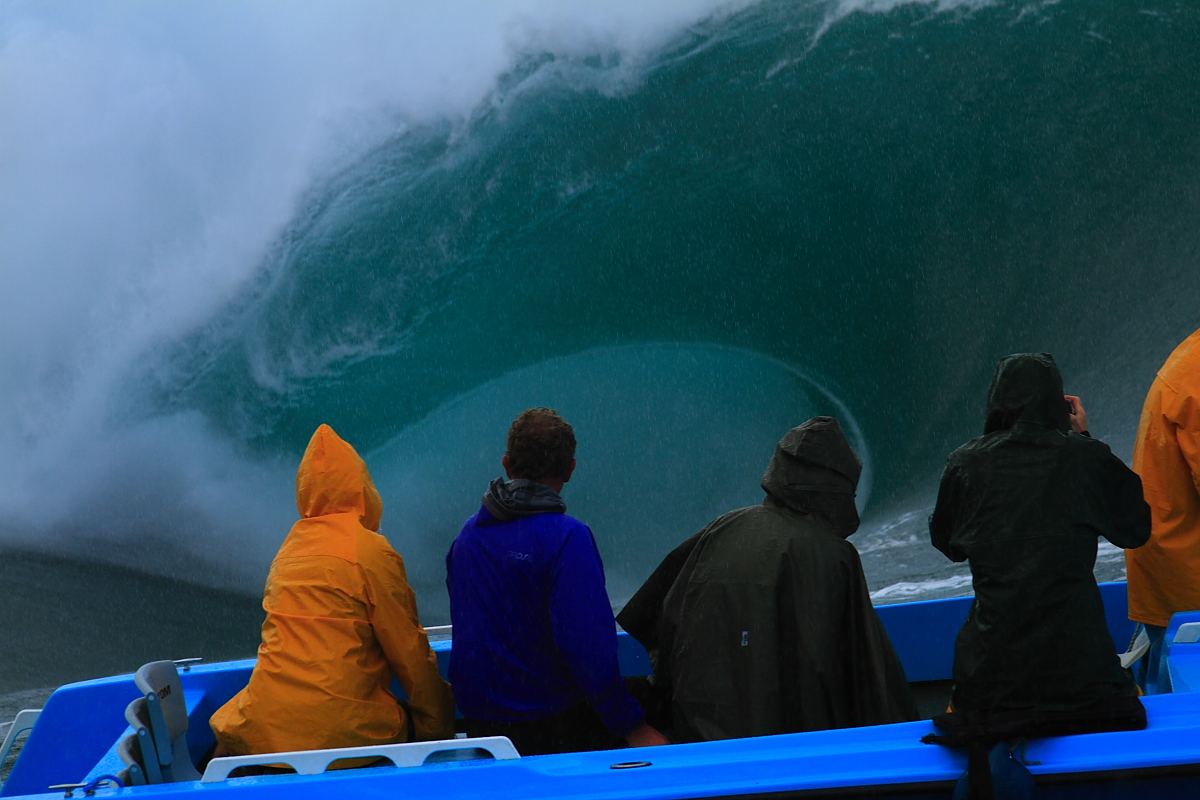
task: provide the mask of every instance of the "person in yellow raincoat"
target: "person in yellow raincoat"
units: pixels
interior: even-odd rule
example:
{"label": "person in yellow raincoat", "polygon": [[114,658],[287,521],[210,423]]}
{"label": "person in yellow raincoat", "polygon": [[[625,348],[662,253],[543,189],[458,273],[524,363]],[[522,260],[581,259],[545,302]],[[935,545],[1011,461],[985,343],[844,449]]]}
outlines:
{"label": "person in yellow raincoat", "polygon": [[454,703],[449,685],[441,678],[424,629],[419,624],[414,595],[407,581],[403,561],[378,530],[383,506],[363,459],[327,425],[321,425],[312,437],[300,465],[296,483],[297,505],[302,518],[293,526],[272,563],[264,591],[265,620],[256,664],[246,687],[212,715],[209,723],[217,739],[216,755],[238,755],[396,743],[408,739],[406,712],[388,689],[394,673],[407,695],[416,740],[454,738]]}
{"label": "person in yellow raincoat", "polygon": [[1144,624],[1154,646],[1147,664],[1150,680],[1155,680],[1156,653],[1172,613],[1200,609],[1200,331],[1196,331],[1177,347],[1158,372],[1145,401],[1134,448],[1132,468],[1141,477],[1145,499],[1152,511],[1151,539],[1139,549],[1126,551],[1129,618]]}

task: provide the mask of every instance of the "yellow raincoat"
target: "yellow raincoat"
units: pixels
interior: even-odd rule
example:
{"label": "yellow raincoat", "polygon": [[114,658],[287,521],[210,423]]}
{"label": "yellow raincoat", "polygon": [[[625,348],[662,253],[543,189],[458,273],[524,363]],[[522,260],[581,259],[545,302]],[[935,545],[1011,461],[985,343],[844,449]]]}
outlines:
{"label": "yellow raincoat", "polygon": [[398,743],[408,739],[405,712],[388,689],[394,672],[408,696],[417,740],[453,738],[454,703],[449,685],[441,678],[424,629],[419,625],[414,595],[407,581],[402,559],[377,531],[383,506],[362,458],[327,425],[320,425],[310,441],[297,474],[297,503],[302,519],[293,526],[271,565],[262,601],[266,616],[256,663],[247,686],[213,714],[209,722],[219,743],[232,755]]}
{"label": "yellow raincoat", "polygon": [[1152,533],[1149,541],[1139,549],[1126,551],[1130,620],[1166,627],[1172,612],[1200,609],[1200,330],[1182,342],[1159,371],[1145,401],[1133,454],[1133,469],[1142,479],[1145,499],[1152,511]]}

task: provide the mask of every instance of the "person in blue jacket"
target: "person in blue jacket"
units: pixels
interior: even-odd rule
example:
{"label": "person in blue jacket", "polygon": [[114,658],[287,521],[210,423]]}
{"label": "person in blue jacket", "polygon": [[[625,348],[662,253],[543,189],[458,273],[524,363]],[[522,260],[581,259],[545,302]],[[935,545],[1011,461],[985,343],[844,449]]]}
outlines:
{"label": "person in blue jacket", "polygon": [[509,480],[497,478],[488,486],[480,510],[467,520],[447,555],[447,579],[454,636],[449,675],[469,737],[506,735],[523,755],[668,744],[667,738],[646,723],[643,709],[627,690],[618,668],[616,627],[606,590],[602,563],[590,528],[567,514],[560,492],[576,468],[573,428],[552,409],[536,408],[525,411],[511,424],[502,463]]}

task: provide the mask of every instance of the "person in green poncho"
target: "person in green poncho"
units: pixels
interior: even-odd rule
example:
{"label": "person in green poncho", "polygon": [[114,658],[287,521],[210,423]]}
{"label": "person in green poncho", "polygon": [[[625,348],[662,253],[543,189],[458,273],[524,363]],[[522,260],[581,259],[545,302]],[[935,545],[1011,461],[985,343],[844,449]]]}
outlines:
{"label": "person in green poncho", "polygon": [[654,686],[670,707],[675,741],[690,742],[887,723],[916,719],[914,703],[901,665],[873,608],[857,550],[846,539],[860,524],[854,501],[861,465],[835,419],[817,416],[787,433],[777,447],[761,483],[767,495],[762,504],[722,515],[669,554],[618,616],[618,622],[648,650],[654,670]]}

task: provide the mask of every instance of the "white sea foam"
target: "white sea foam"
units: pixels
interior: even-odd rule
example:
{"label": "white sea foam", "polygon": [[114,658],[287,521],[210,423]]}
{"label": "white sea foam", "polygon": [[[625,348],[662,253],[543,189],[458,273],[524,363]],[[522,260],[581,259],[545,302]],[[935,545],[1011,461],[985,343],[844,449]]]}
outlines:
{"label": "white sea foam", "polygon": [[995,0],[837,0],[829,5],[824,20],[813,36],[814,42],[819,40],[833,25],[849,16],[857,13],[886,14],[904,6],[925,6],[933,13],[939,14],[958,11],[968,12],[1000,4]]}
{"label": "white sea foam", "polygon": [[921,508],[875,524],[856,539],[856,547],[862,555],[900,548],[908,548],[921,542],[920,533],[924,532],[925,524],[933,508]]}
{"label": "white sea foam", "polygon": [[[276,546],[278,524],[291,516],[288,465],[258,463],[218,437],[193,413],[147,421],[129,403],[128,375],[160,346],[201,325],[246,287],[308,186],[410,124],[467,117],[519,61],[542,52],[579,59],[595,54],[633,69],[689,25],[714,13],[744,4],[725,0],[463,2],[290,3],[10,2],[0,7],[0,341],[0,540],[74,549],[82,542],[149,534],[190,550],[217,550],[230,541],[260,542],[243,561],[261,569],[262,554]],[[281,481],[285,492],[263,496],[260,488]],[[118,556],[137,564],[143,557],[125,552]]]}
{"label": "white sea foam", "polygon": [[[925,6],[932,15],[953,12],[966,13],[988,7],[998,5],[998,0],[835,0],[826,4],[804,51],[793,56],[780,59],[763,77],[768,80],[780,72],[802,62],[807,54],[816,48],[826,34],[836,25],[844,20],[857,14],[887,14],[898,8],[906,6]],[[1034,3],[1021,10],[1014,21],[1019,21],[1029,14],[1036,14],[1039,4]],[[1059,1],[1047,0],[1042,5]]]}
{"label": "white sea foam", "polygon": [[1121,581],[1126,579],[1126,566],[1124,549],[1118,547],[1101,538],[1098,543],[1097,557],[1094,571],[1098,581]]}
{"label": "white sea foam", "polygon": [[919,599],[930,599],[936,597],[950,597],[971,594],[972,577],[968,574],[932,580],[913,582],[899,582],[870,593],[873,603],[880,605]]}

